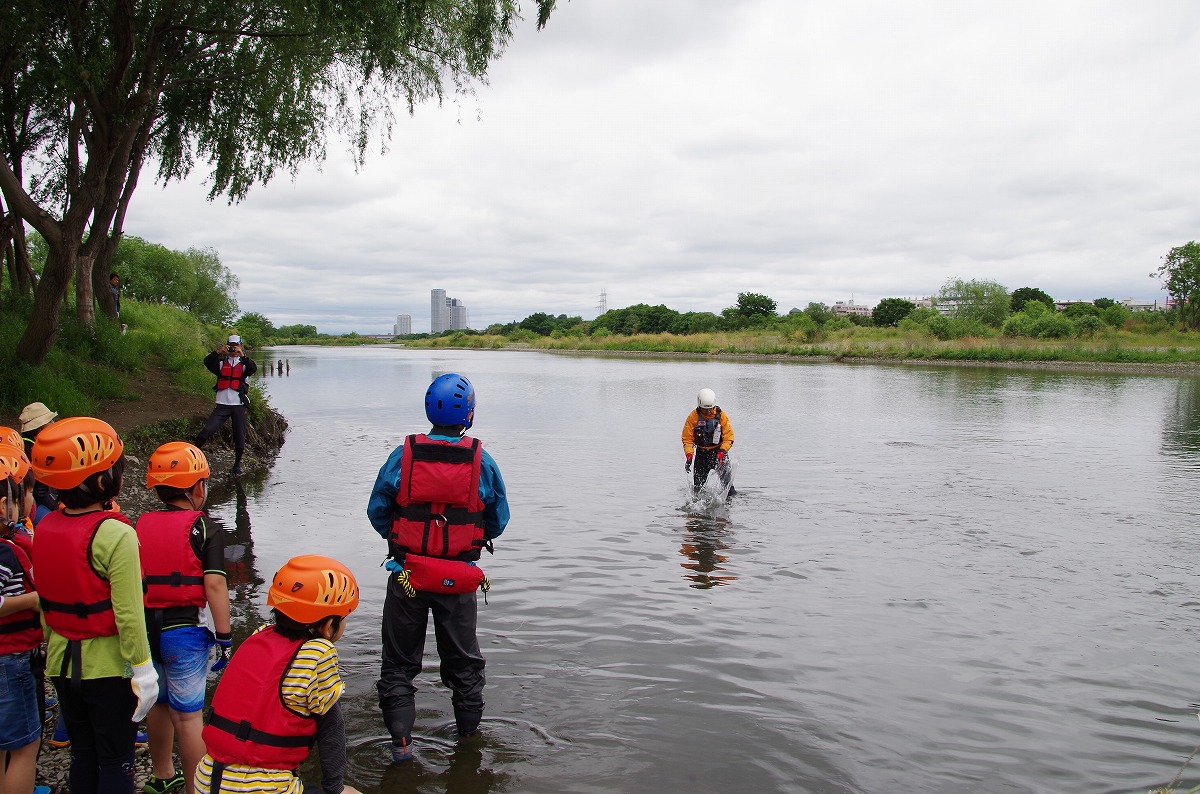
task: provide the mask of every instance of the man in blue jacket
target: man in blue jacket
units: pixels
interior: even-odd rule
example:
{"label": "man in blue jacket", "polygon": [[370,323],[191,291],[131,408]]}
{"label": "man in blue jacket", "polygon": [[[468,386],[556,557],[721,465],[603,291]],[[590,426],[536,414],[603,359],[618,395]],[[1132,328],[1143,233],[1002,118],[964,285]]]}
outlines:
{"label": "man in blue jacket", "polygon": [[[373,528],[388,541],[389,581],[383,610],[381,675],[377,685],[380,707],[392,740],[393,761],[400,762],[411,759],[411,736],[416,715],[414,678],[420,673],[429,613],[433,615],[442,682],[451,690],[456,727],[460,736],[476,734],[483,714],[484,662],[477,639],[477,605],[475,588],[465,592],[449,592],[437,585],[423,590],[410,574],[418,562],[447,571],[471,571],[482,550],[504,531],[510,516],[504,484],[499,468],[478,440],[464,434],[472,426],[476,393],[467,378],[451,373],[436,378],[425,393],[426,416],[433,425],[428,434],[408,436],[391,454],[379,472],[366,511]],[[447,575],[439,580],[441,586],[459,577]]]}

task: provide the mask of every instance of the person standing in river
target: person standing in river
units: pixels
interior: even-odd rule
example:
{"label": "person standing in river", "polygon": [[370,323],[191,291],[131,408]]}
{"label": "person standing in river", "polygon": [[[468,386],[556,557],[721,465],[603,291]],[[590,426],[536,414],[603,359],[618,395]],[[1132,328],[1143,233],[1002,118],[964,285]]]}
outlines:
{"label": "person standing in river", "polygon": [[503,479],[497,465],[478,440],[464,435],[473,423],[476,394],[469,380],[457,374],[444,374],[433,381],[425,394],[425,410],[432,427],[426,435],[410,435],[392,452],[377,476],[366,511],[373,528],[388,541],[388,583],[383,610],[381,673],[377,685],[380,707],[391,738],[393,762],[411,760],[412,731],[416,718],[414,678],[421,672],[429,613],[433,615],[442,682],[452,691],[452,704],[459,737],[477,734],[482,717],[485,661],[478,644],[476,588],[487,580],[473,563],[505,529],[510,516]]}
{"label": "person standing in river", "polygon": [[[697,408],[690,413],[685,421],[681,436],[685,457],[685,470],[693,472],[693,489],[698,492],[704,485],[710,471],[717,467],[718,473],[725,466],[729,450],[734,442],[734,433],[727,415],[717,404],[714,390],[704,387],[697,395]],[[735,491],[731,485],[730,496]]]}
{"label": "person standing in river", "polygon": [[233,477],[241,476],[243,472],[241,463],[245,445],[248,405],[248,378],[256,372],[257,366],[253,360],[245,357],[241,337],[235,334],[229,336],[227,342],[206,356],[203,363],[206,368],[217,376],[215,406],[208,420],[193,442],[195,446],[202,449],[209,438],[220,430],[226,420],[232,419],[232,431],[235,453],[235,459],[232,471]]}

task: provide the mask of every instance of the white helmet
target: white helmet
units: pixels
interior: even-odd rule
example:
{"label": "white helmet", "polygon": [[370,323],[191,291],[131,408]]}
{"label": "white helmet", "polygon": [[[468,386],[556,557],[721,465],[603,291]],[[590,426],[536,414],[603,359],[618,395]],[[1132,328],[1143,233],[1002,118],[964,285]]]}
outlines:
{"label": "white helmet", "polygon": [[705,388],[700,390],[697,396],[697,404],[699,408],[710,409],[716,407],[716,399],[715,394],[712,389]]}

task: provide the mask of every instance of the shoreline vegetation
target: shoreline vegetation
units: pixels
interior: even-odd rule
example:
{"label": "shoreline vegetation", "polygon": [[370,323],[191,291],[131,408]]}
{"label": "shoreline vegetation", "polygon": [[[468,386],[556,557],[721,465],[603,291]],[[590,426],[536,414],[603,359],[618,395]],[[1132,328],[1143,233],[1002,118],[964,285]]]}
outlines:
{"label": "shoreline vegetation", "polygon": [[[230,330],[203,323],[187,311],[167,305],[127,301],[120,315],[126,331],[107,317],[97,317],[94,331],[87,331],[65,314],[55,344],[42,365],[33,366],[20,361],[14,354],[15,344],[0,345],[9,358],[3,363],[9,378],[0,384],[0,423],[18,429],[17,417],[22,407],[37,400],[62,416],[93,416],[110,423],[122,438],[128,458],[126,499],[140,500],[136,484],[144,474],[144,461],[159,444],[168,441],[193,439],[212,410],[214,377],[203,365],[204,356],[224,340]],[[288,423],[270,404],[265,391],[255,378],[251,380],[246,463],[249,468],[263,467],[284,443]],[[204,447],[215,477],[226,476],[232,464],[232,438],[228,423]],[[10,312],[0,315],[0,339],[13,343],[20,330],[19,316]]]}
{"label": "shoreline vegetation", "polygon": [[775,299],[756,293],[738,293],[736,304],[720,312],[686,312],[641,303],[618,309],[605,309],[594,319],[537,312],[519,321],[490,325],[484,330],[465,329],[389,336],[334,335],[319,333],[313,325],[274,326],[265,316],[247,314],[238,323],[267,344],[282,346],[300,344],[331,345],[390,344],[416,348],[521,349],[570,354],[713,357],[791,361],[830,361],[850,363],[917,364],[1187,374],[1200,373],[1200,317],[1186,301],[1159,311],[1107,298],[1059,304],[1039,289],[1022,288],[1010,293],[997,283],[951,279],[929,305],[919,306],[906,299],[888,298],[869,310],[855,305],[831,307],[817,303],[779,315]]}
{"label": "shoreline vegetation", "polygon": [[532,350],[556,354],[622,357],[647,357],[861,364],[978,367],[1189,376],[1200,375],[1200,335],[1169,332],[1148,336],[1117,332],[1102,338],[1055,343],[1027,338],[969,338],[943,341],[897,331],[848,329],[846,336],[817,343],[795,342],[778,333],[663,334],[593,337],[544,337],[513,339],[503,335],[455,332],[436,337],[379,339],[336,337],[321,339],[274,340],[275,345],[307,344],[322,345],[373,344],[419,349]]}

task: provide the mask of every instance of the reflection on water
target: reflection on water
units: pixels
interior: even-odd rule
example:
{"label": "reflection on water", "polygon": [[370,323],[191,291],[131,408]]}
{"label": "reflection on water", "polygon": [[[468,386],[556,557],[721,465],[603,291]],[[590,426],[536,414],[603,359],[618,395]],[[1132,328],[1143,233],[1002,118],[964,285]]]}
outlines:
{"label": "reflection on water", "polygon": [[234,516],[232,529],[216,515],[210,516],[212,522],[224,528],[225,567],[229,593],[231,626],[235,639],[239,642],[267,621],[260,602],[265,595],[263,588],[264,580],[256,567],[250,514],[248,506],[247,487],[256,492],[262,492],[263,482],[261,476],[257,480],[246,478],[249,482],[243,482],[243,478],[215,478],[209,494],[208,505],[219,508],[213,511],[218,514],[228,512],[217,507],[232,503]]}
{"label": "reflection on water", "polygon": [[450,794],[485,794],[507,790],[514,776],[491,767],[497,756],[504,754],[489,746],[489,739],[479,735],[465,740],[442,739],[438,740],[423,737],[413,761],[399,765],[388,763],[390,739],[386,739],[348,748],[349,763],[360,773],[356,776],[356,784],[366,790],[400,794],[435,792]]}
{"label": "reflection on water", "polygon": [[706,589],[729,584],[737,579],[737,575],[727,572],[728,555],[722,553],[730,548],[729,542],[732,538],[732,532],[726,521],[716,518],[688,517],[680,552],[689,561],[680,564],[688,572],[684,577],[692,582],[691,587],[698,589]]}
{"label": "reflection on water", "polygon": [[1162,434],[1162,444],[1164,451],[1177,455],[1190,457],[1194,461],[1200,462],[1200,384],[1194,379],[1179,379],[1176,384],[1176,389],[1174,410],[1165,413]]}
{"label": "reflection on water", "polygon": [[[1196,379],[938,368],[565,357],[525,352],[287,348],[294,376],[268,380],[272,401],[292,423],[287,445],[270,473],[228,490],[214,509],[225,521],[236,606],[248,628],[264,615],[262,578],[295,553],[325,553],[347,562],[359,580],[363,600],[337,647],[347,688],[348,782],[370,792],[715,792],[1136,791],[1166,784],[1200,737],[1194,715],[1195,637],[1200,635],[1196,479],[1200,472],[1200,396]],[[494,587],[480,610],[479,638],[487,663],[486,713],[480,744],[454,742],[448,691],[440,685],[431,642],[420,684],[415,765],[390,767],[374,687],[379,661],[383,545],[362,514],[377,469],[404,434],[426,429],[421,397],[432,376],[450,371],[467,374],[479,392],[475,429],[504,472],[514,519],[486,566]],[[680,513],[679,417],[701,385],[714,388],[738,425],[738,494],[719,516]],[[1189,769],[1178,788],[1200,785],[1200,774]]]}

